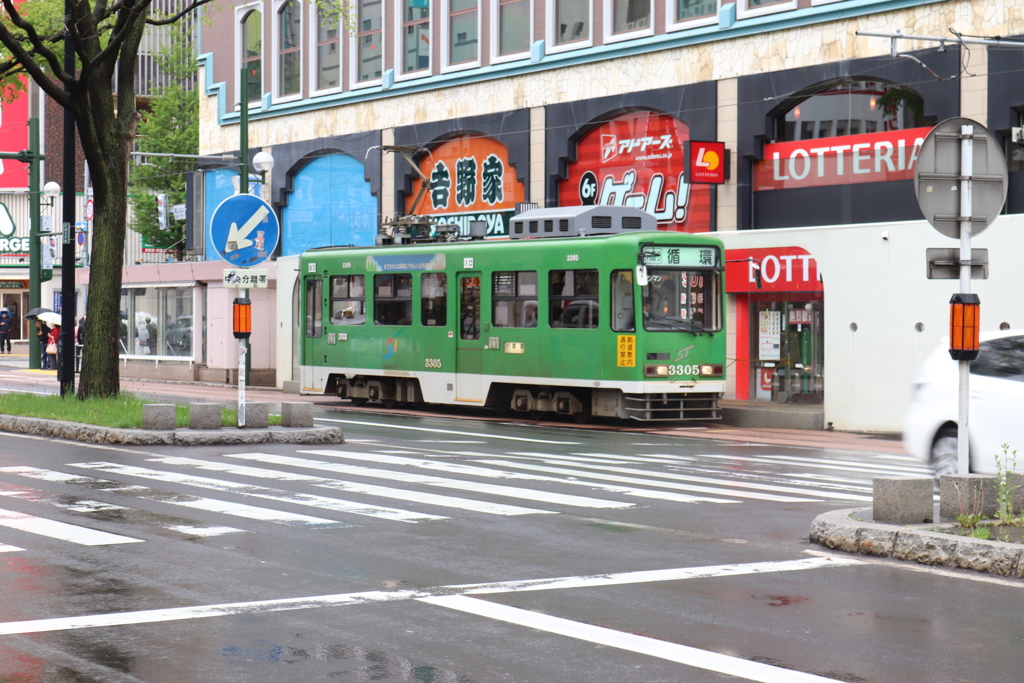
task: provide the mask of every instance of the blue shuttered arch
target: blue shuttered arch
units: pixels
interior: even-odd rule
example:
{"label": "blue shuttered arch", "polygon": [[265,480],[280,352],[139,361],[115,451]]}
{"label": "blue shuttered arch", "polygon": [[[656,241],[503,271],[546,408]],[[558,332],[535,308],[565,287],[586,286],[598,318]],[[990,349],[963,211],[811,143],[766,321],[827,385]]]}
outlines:
{"label": "blue shuttered arch", "polygon": [[377,230],[377,202],[366,179],[364,165],[347,154],[326,154],[312,159],[294,174],[282,214],[282,256],[296,255],[310,248],[334,245],[348,245],[367,246],[373,244]]}

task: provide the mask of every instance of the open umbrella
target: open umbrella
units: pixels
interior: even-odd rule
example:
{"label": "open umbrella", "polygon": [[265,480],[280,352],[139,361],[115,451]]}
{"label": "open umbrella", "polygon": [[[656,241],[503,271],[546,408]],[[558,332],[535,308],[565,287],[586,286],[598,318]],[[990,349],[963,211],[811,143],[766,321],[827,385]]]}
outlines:
{"label": "open umbrella", "polygon": [[50,313],[54,312],[50,309],[41,307],[31,309],[28,313],[27,312],[24,316],[25,319],[31,319],[36,317],[42,313]]}
{"label": "open umbrella", "polygon": [[50,311],[46,311],[38,314],[36,317],[40,320],[51,326],[59,326],[62,322],[62,318],[61,314]]}

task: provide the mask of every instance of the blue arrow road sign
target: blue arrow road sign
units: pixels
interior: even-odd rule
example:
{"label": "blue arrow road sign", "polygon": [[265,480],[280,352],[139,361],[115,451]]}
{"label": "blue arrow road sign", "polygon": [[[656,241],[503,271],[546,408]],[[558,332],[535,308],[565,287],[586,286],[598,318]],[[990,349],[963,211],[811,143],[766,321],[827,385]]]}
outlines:
{"label": "blue arrow road sign", "polygon": [[275,251],[280,235],[279,222],[271,206],[261,198],[250,195],[234,195],[224,200],[215,210],[211,218],[210,231],[212,243],[220,258],[235,266],[249,267],[261,263]]}

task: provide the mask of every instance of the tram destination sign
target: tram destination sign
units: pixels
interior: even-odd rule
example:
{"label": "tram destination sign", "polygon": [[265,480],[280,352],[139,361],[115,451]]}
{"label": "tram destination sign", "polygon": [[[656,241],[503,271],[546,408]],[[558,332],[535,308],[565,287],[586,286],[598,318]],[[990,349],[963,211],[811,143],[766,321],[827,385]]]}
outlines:
{"label": "tram destination sign", "polygon": [[642,248],[642,264],[649,266],[717,267],[720,263],[720,253],[718,248],[711,246],[670,246],[648,245]]}

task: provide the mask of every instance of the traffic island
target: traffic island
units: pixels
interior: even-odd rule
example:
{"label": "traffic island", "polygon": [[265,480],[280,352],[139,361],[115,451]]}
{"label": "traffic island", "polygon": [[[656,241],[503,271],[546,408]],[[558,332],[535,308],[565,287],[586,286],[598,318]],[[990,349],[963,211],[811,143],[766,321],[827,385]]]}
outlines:
{"label": "traffic island", "polygon": [[922,564],[976,570],[1000,576],[1024,578],[1024,545],[958,535],[954,530],[963,528],[955,523],[923,524],[884,524],[876,522],[872,515],[872,508],[854,508],[834,511],[820,515],[812,523],[809,536],[811,542],[836,550],[916,562]]}

